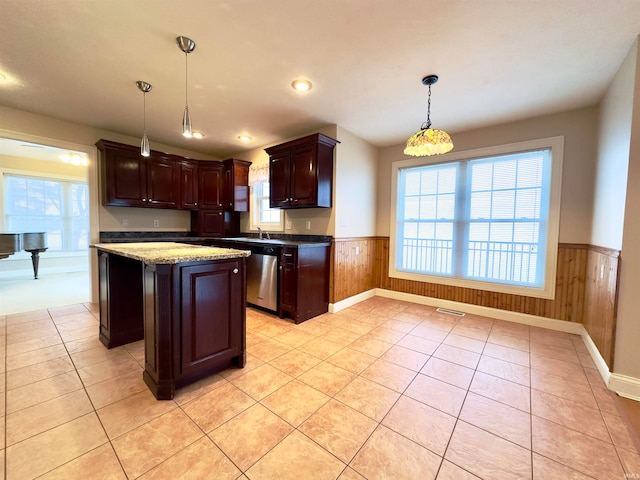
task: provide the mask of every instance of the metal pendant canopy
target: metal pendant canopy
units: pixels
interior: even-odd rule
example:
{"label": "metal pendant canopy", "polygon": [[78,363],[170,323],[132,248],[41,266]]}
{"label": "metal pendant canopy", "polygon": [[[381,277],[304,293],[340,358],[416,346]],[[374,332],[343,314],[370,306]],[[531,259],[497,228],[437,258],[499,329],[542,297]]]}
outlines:
{"label": "metal pendant canopy", "polygon": [[142,81],[136,81],[136,85],[140,91],[144,92],[142,93],[147,93],[152,89],[152,85],[146,82]]}
{"label": "metal pendant canopy", "polygon": [[183,36],[180,36],[176,38],[177,43],[180,49],[186,54],[190,53],[194,50],[196,46],[195,42],[191,39],[187,37]]}

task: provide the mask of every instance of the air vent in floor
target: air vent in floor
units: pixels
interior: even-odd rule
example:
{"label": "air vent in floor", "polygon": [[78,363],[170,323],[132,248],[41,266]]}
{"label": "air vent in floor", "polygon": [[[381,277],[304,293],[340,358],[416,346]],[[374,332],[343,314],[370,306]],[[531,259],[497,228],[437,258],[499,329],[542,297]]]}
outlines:
{"label": "air vent in floor", "polygon": [[435,311],[442,313],[456,316],[461,317],[462,317],[466,314],[463,312],[457,311],[444,308],[437,308],[437,310]]}

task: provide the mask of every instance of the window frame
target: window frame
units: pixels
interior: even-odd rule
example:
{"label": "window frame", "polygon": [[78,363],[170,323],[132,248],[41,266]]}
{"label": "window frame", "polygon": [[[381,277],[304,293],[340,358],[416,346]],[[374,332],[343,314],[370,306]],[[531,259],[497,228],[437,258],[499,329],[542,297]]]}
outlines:
{"label": "window frame", "polygon": [[275,210],[279,210],[279,216],[280,218],[278,223],[273,222],[261,222],[256,219],[260,218],[261,207],[260,200],[270,197],[260,196],[259,198],[255,193],[255,186],[258,184],[268,184],[268,182],[258,182],[250,187],[250,202],[251,206],[249,214],[250,220],[250,230],[257,231],[259,226],[263,231],[269,231],[284,232],[284,217],[282,209],[273,209]]}
{"label": "window frame", "polygon": [[[438,156],[413,158],[395,161],[391,166],[392,171],[391,192],[389,261],[388,274],[390,278],[394,278],[446,285],[540,298],[553,299],[555,295],[560,213],[564,136],[552,137],[469,150],[457,151]],[[395,266],[398,222],[398,183],[400,170],[412,167],[438,165],[473,160],[502,155],[514,154],[541,149],[550,149],[551,169],[549,192],[549,206],[547,226],[546,256],[544,278],[542,287],[520,286],[511,284],[454,277],[425,274],[398,270]]]}

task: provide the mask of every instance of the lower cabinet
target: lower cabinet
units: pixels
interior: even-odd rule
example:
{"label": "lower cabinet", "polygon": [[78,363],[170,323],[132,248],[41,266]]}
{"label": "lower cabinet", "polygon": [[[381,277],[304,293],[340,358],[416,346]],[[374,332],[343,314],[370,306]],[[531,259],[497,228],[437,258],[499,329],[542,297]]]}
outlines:
{"label": "lower cabinet", "polygon": [[329,247],[310,244],[297,246],[286,246],[281,249],[280,264],[280,293],[279,316],[292,318],[296,324],[328,311],[329,295]]}

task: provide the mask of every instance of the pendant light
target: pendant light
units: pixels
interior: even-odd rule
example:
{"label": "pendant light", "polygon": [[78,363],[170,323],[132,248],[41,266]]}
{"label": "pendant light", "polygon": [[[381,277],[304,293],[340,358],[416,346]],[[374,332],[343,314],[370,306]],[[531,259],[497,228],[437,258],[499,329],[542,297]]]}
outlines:
{"label": "pendant light", "polygon": [[422,124],[421,129],[408,139],[404,150],[404,154],[414,156],[428,156],[446,153],[452,150],[454,146],[448,133],[442,130],[436,129],[431,129],[430,113],[431,93],[431,86],[438,81],[438,75],[430,75],[422,78],[422,83],[428,86],[428,103],[427,120]]}
{"label": "pendant light", "polygon": [[152,85],[146,82],[142,81],[137,81],[136,84],[139,90],[143,92],[143,136],[141,140],[141,155],[145,157],[150,156],[150,147],[148,138],[146,130],[146,94],[152,89]]}
{"label": "pendant light", "polygon": [[192,39],[180,35],[176,40],[179,47],[185,54],[185,107],[182,122],[182,135],[188,138],[192,138],[192,127],[188,104],[188,97],[187,93],[188,87],[188,54],[194,50],[196,45]]}

